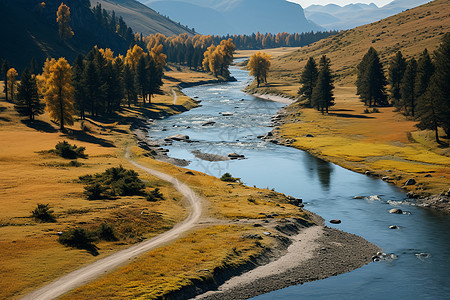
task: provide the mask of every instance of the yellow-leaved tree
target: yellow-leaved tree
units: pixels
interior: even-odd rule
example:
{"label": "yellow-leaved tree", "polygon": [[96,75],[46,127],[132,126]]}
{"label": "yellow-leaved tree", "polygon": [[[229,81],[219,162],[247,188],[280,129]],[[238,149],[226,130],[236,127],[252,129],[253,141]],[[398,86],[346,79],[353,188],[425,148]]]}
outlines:
{"label": "yellow-leaved tree", "polygon": [[271,56],[263,52],[257,52],[251,56],[247,66],[250,71],[250,75],[256,76],[255,77],[257,81],[257,87],[259,87],[261,83],[265,82],[266,84],[267,82],[267,75],[271,64],[270,60]]}
{"label": "yellow-leaved tree", "polygon": [[62,2],[58,9],[57,14],[57,21],[59,28],[59,35],[62,40],[66,40],[72,38],[74,34],[69,24],[71,20],[70,13],[70,8],[66,5]]}
{"label": "yellow-leaved tree", "polygon": [[15,68],[10,68],[7,72],[7,85],[8,83],[7,91],[9,91],[10,95],[10,100],[14,100],[15,90],[16,92],[17,78],[18,74]]}
{"label": "yellow-leaved tree", "polygon": [[128,50],[126,55],[125,60],[126,64],[136,69],[136,68],[141,57],[143,56],[144,52],[142,48],[137,45],[136,44],[133,48]]}
{"label": "yellow-leaved tree", "polygon": [[61,58],[57,61],[51,62],[48,65],[48,74],[43,75],[46,79],[45,85],[46,89],[44,99],[46,103],[46,108],[51,118],[60,124],[60,128],[61,132],[65,129],[65,125],[72,125],[74,121],[73,116],[75,114],[74,101],[74,88],[72,84],[72,69],[65,58]]}

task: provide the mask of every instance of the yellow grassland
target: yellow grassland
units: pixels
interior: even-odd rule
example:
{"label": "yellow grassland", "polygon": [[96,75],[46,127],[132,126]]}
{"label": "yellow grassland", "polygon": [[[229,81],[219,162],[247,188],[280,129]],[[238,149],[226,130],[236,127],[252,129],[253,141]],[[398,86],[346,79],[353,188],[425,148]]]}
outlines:
{"label": "yellow grassland", "polygon": [[[346,31],[286,54],[274,57],[268,79],[268,84],[256,90],[254,82],[248,89],[249,92],[267,93],[283,95],[295,99],[300,85],[298,81],[308,58],[312,56],[318,61],[325,53],[331,60],[332,68],[335,73],[335,91],[336,105],[332,107],[329,114],[324,116],[312,109],[302,108],[296,104],[290,106],[286,125],[281,126],[278,134],[288,139],[295,139],[293,146],[310,152],[325,159],[360,172],[368,170],[374,171],[382,176],[388,176],[392,182],[400,186],[409,178],[417,178],[420,186],[409,187],[420,194],[440,193],[450,187],[450,169],[449,148],[438,146],[434,141],[433,133],[429,131],[418,131],[415,126],[416,122],[407,119],[392,108],[379,108],[380,113],[364,114],[365,108],[358,98],[354,84],[356,77],[356,67],[369,48],[373,46],[379,53],[383,63],[387,66],[390,59],[399,49],[408,58],[417,57],[426,47],[431,52],[437,48],[444,33],[450,31],[450,3],[445,0],[437,0],[377,22]],[[314,135],[314,138],[306,138],[308,134]],[[425,177],[429,172],[432,177]]]}
{"label": "yellow grassland", "polygon": [[[215,178],[196,172],[194,176],[185,174],[186,170],[142,156],[143,151],[136,147],[129,129],[131,120],[148,115],[172,114],[197,106],[196,102],[180,93],[176,85],[181,82],[193,82],[215,79],[208,74],[173,68],[166,75],[163,95],[153,97],[151,106],[126,108],[115,120],[98,119],[85,121],[84,125],[88,130],[81,130],[81,123],[77,122],[67,133],[59,133],[57,125],[50,121],[47,114],[38,117],[35,125],[29,126],[15,112],[12,103],[0,100],[0,251],[2,259],[0,265],[0,298],[16,298],[71,271],[139,241],[156,235],[170,228],[187,216],[182,196],[169,184],[140,170],[135,169],[150,188],[158,187],[165,196],[164,201],[149,202],[142,196],[124,197],[114,200],[88,201],[83,195],[83,185],[78,180],[78,176],[102,172],[108,168],[121,165],[126,168],[135,168],[124,158],[125,148],[131,147],[134,158],[141,163],[168,173],[186,182],[206,199],[207,214],[205,218],[221,219],[220,224],[234,218],[262,218],[264,213],[277,213],[281,216],[307,217],[305,213],[288,204],[285,196],[266,190],[259,190],[238,184],[227,184]],[[183,269],[185,259],[191,264],[186,278],[196,278],[202,269],[213,269],[222,265],[235,249],[239,254],[231,261],[237,263],[259,253],[250,241],[238,238],[243,232],[252,231],[248,227],[226,226],[213,226],[168,246],[185,251],[157,252],[164,255],[171,265],[161,264],[161,270],[168,266]],[[57,233],[78,226],[89,229],[95,228],[104,222],[111,223],[121,232],[128,232],[129,238],[116,242],[98,242],[99,255],[95,257],[85,251],[65,247],[57,242]],[[62,140],[85,147],[89,159],[77,159],[82,165],[78,167],[71,166],[70,162],[47,152]],[[29,216],[38,203],[49,204],[54,209],[58,222],[46,224],[36,222]],[[148,278],[141,279],[140,285],[150,285],[152,291],[162,293],[173,290],[173,285],[168,286],[158,277],[154,277],[155,282],[148,282]],[[178,286],[190,281],[177,272],[167,273],[162,271],[158,275],[165,274],[164,279]],[[135,289],[125,284],[122,289],[128,295],[133,295]],[[155,267],[154,261],[140,271],[151,273]],[[202,237],[218,234],[214,244]],[[177,104],[173,106],[173,90],[178,94]],[[200,245],[199,249],[191,247],[193,239]],[[217,246],[221,238],[227,241]],[[209,255],[196,256],[203,251]],[[217,256],[213,252],[213,246],[217,251]]]}

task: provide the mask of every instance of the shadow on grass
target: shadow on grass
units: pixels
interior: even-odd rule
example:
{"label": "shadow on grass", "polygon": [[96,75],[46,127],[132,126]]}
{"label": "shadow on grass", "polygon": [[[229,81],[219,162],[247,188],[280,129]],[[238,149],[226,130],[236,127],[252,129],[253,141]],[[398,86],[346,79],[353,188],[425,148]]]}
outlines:
{"label": "shadow on grass", "polygon": [[2,112],[6,110],[6,107],[0,106],[0,112]]}
{"label": "shadow on grass", "polygon": [[42,132],[50,133],[54,133],[58,131],[57,129],[56,129],[50,124],[46,122],[39,120],[32,121],[32,122],[28,120],[22,120],[21,122],[28,127],[36,130]]}
{"label": "shadow on grass", "polygon": [[333,116],[345,118],[352,118],[369,119],[374,119],[374,117],[372,117],[364,115],[358,115],[342,113],[335,113],[329,112],[328,115]]}
{"label": "shadow on grass", "polygon": [[11,120],[8,118],[4,117],[0,117],[0,121],[10,122]]}
{"label": "shadow on grass", "polygon": [[114,143],[108,140],[102,138],[96,137],[85,132],[80,130],[71,130],[71,131],[64,133],[67,138],[76,140],[93,144],[97,144],[103,147],[115,147]]}

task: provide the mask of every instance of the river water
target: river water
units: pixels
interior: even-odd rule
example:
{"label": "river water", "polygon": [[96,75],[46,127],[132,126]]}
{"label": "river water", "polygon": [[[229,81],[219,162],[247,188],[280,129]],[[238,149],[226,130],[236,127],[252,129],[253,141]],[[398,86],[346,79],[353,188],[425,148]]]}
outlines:
{"label": "river water", "polygon": [[[303,199],[307,209],[322,216],[325,220],[338,219],[343,220],[341,225],[326,225],[359,235],[379,246],[388,254],[395,254],[395,258],[371,263],[364,267],[345,274],[318,281],[290,287],[257,297],[255,299],[354,299],[450,299],[450,217],[413,206],[405,201],[406,196],[402,190],[377,179],[356,173],[316,158],[305,152],[292,148],[268,143],[256,137],[270,131],[271,119],[283,105],[278,103],[259,99],[246,94],[241,91],[252,79],[245,70],[232,69],[231,74],[239,81],[188,88],[183,90],[187,96],[201,100],[201,107],[158,121],[149,130],[150,139],[160,140],[175,134],[187,134],[194,143],[175,142],[167,148],[171,157],[186,159],[191,162],[188,168],[219,177],[226,172],[240,178],[246,185],[268,188]],[[195,150],[224,156],[232,152],[245,155],[246,159],[220,162],[211,162],[200,160],[191,153]],[[388,214],[391,208],[400,208],[407,213],[400,215]],[[208,121],[217,122],[213,125],[201,126]],[[396,225],[400,229],[389,229],[389,225]],[[362,199],[354,199],[354,196],[366,196]]]}

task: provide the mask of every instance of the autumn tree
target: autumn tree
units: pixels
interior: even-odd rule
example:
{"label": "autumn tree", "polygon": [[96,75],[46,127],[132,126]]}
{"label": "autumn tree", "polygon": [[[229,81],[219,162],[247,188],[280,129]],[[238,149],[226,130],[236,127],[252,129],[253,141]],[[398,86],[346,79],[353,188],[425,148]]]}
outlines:
{"label": "autumn tree", "polygon": [[316,85],[313,90],[311,102],[313,107],[320,111],[323,115],[324,112],[328,113],[329,107],[334,106],[334,96],[333,92],[334,88],[333,79],[331,68],[331,60],[324,55],[321,58],[319,65],[319,72]]}
{"label": "autumn tree", "polygon": [[5,89],[5,94],[8,90],[10,95],[10,100],[14,100],[14,97],[16,89],[17,78],[18,74],[15,68],[10,68],[7,73],[7,77],[6,75],[7,81],[7,89]]}
{"label": "autumn tree", "polygon": [[74,121],[73,116],[75,114],[74,101],[74,89],[72,83],[72,69],[65,58],[61,58],[49,67],[49,76],[46,83],[47,89],[44,99],[47,105],[47,110],[51,118],[60,124],[60,129],[61,131],[65,130],[65,125],[72,125]]}
{"label": "autumn tree", "polygon": [[58,9],[57,14],[57,20],[59,31],[59,35],[62,40],[66,40],[72,38],[74,34],[69,24],[71,20],[70,12],[70,8],[63,3],[62,2]]}
{"label": "autumn tree", "polygon": [[397,51],[396,55],[391,61],[389,66],[388,75],[388,82],[390,85],[390,96],[394,106],[398,107],[397,103],[401,97],[401,84],[407,65],[406,59],[403,56],[401,51]]}
{"label": "autumn tree", "polygon": [[415,117],[415,109],[417,104],[416,101],[417,99],[415,85],[416,79],[417,65],[417,61],[413,58],[407,63],[407,67],[406,69],[400,86],[401,98],[400,102],[406,115],[410,116]]}
{"label": "autumn tree", "polygon": [[301,100],[307,100],[306,105],[311,107],[311,101],[313,89],[316,84],[318,76],[318,72],[317,65],[313,57],[310,57],[307,62],[303,71],[300,78],[300,84],[302,84],[298,92],[298,94]]}
{"label": "autumn tree", "polygon": [[250,75],[254,76],[256,78],[257,82],[257,87],[259,87],[261,83],[266,83],[267,81],[267,77],[271,64],[270,60],[271,56],[263,52],[257,52],[250,57],[250,58],[247,66],[250,71]]}
{"label": "autumn tree", "polygon": [[372,46],[365,55],[357,68],[358,71],[356,84],[357,86],[357,93],[363,102],[370,107],[378,105],[379,106],[383,106],[387,105],[387,100],[386,89],[387,81],[383,70],[383,66],[376,51]]}
{"label": "autumn tree", "polygon": [[20,115],[29,117],[29,121],[34,121],[36,116],[42,114],[44,111],[45,105],[40,101],[39,97],[37,84],[35,76],[27,69],[25,69],[22,74],[20,83],[18,87],[18,91],[17,100],[15,105],[15,109],[17,110]]}

